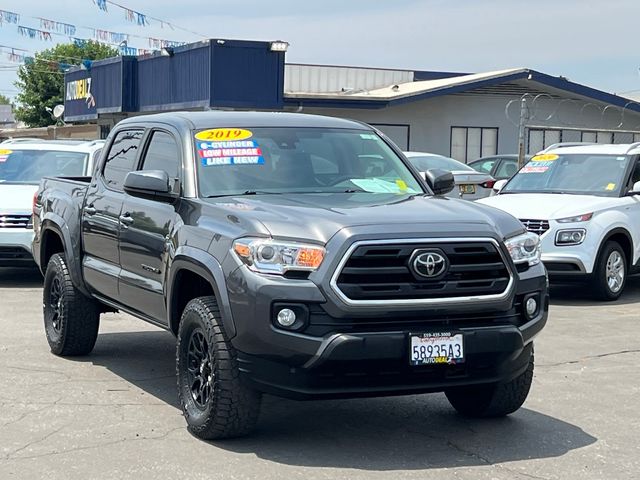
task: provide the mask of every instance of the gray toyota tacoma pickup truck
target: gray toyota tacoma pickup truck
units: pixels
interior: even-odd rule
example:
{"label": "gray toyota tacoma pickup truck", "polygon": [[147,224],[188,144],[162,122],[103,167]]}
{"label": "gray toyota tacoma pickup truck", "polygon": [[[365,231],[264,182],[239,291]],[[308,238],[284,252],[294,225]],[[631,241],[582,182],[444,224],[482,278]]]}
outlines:
{"label": "gray toyota tacoma pickup truck", "polygon": [[546,323],[548,308],[547,276],[540,259],[538,236],[526,232],[518,220],[496,209],[443,196],[454,187],[451,173],[432,169],[423,178],[389,140],[366,124],[328,117],[282,113],[228,112],[195,112],[151,115],[123,120],[110,134],[93,177],[45,178],[34,200],[34,256],[44,274],[44,324],[52,353],[64,356],[89,354],[96,343],[101,312],[123,311],[172,332],[177,338],[176,352],[178,395],[190,432],[206,440],[245,435],[255,426],[263,392],[297,399],[308,399],[444,392],[454,408],[466,416],[504,416],[517,410],[528,396],[534,369],[533,340]]}

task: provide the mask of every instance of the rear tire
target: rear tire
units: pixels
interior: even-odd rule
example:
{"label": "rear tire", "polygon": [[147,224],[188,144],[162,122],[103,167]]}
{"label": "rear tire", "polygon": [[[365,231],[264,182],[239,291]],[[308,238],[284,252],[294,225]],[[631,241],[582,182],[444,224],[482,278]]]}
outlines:
{"label": "rear tire", "polygon": [[445,391],[447,398],[453,407],[461,414],[468,417],[477,418],[502,417],[515,412],[523,405],[529,393],[533,378],[534,368],[534,356],[532,352],[526,371],[509,382],[499,384],[481,385],[457,388]]}
{"label": "rear tire", "polygon": [[597,298],[604,301],[613,301],[618,299],[622,293],[626,284],[627,272],[627,261],[625,253],[620,244],[614,241],[607,241],[603,247],[596,261],[593,277],[591,285],[594,293]]}
{"label": "rear tire", "polygon": [[240,376],[237,353],[226,337],[220,318],[219,308],[214,297],[199,297],[189,302],[185,308],[180,321],[176,356],[177,364],[178,398],[190,432],[201,439],[210,440],[245,436],[253,430],[258,420],[261,398],[261,394],[245,384]]}
{"label": "rear tire", "polygon": [[61,253],[53,255],[49,261],[44,277],[43,300],[44,326],[48,342],[52,353],[62,356],[72,356],[85,355],[91,352],[95,344],[99,328],[99,310],[95,301],[87,297],[74,286],[66,262],[65,256]]}

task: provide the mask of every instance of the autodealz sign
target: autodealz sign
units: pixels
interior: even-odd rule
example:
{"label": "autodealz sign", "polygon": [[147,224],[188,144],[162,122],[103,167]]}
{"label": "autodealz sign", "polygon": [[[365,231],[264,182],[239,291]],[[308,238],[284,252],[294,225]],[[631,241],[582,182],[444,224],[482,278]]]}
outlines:
{"label": "autodealz sign", "polygon": [[71,81],[66,84],[65,100],[68,101],[82,100],[86,101],[87,108],[95,107],[95,100],[91,92],[91,77],[87,78]]}

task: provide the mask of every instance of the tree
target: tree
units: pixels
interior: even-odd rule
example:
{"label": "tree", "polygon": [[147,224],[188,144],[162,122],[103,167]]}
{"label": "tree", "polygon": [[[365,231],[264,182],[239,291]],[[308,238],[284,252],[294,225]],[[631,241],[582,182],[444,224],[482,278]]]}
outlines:
{"label": "tree", "polygon": [[11,101],[9,98],[4,95],[0,94],[0,105],[11,105]]}
{"label": "tree", "polygon": [[64,75],[63,71],[66,66],[77,65],[84,60],[96,60],[115,56],[119,53],[115,48],[92,41],[88,41],[82,45],[74,44],[59,44],[54,47],[35,54],[34,58],[26,62],[18,71],[18,80],[15,84],[21,92],[16,96],[17,104],[15,114],[16,118],[30,127],[38,127],[47,126],[55,123],[46,108],[51,108],[64,102]]}

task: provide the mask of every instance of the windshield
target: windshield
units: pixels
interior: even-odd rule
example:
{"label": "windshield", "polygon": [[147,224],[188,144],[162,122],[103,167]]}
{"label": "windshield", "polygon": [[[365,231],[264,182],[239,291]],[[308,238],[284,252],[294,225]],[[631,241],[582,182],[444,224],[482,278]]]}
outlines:
{"label": "windshield", "polygon": [[474,169],[454,159],[437,155],[426,155],[422,156],[409,156],[408,159],[412,164],[415,167],[420,171],[426,171],[430,169],[442,169],[450,171],[475,171]]}
{"label": "windshield", "polygon": [[365,192],[375,193],[412,194],[423,193],[423,189],[396,153],[377,135],[369,131],[319,128],[279,128],[226,129],[222,128],[197,132],[195,138],[200,195],[204,197],[247,194]]}
{"label": "windshield", "polygon": [[504,188],[501,193],[557,193],[580,194],[607,196],[618,196],[624,181],[629,162],[629,156],[597,154],[541,154],[533,157],[530,162],[519,171]]}
{"label": "windshield", "polygon": [[87,153],[48,150],[8,149],[0,149],[0,182],[13,183],[38,184],[43,176],[83,176],[87,157]]}

